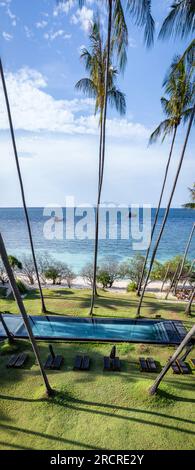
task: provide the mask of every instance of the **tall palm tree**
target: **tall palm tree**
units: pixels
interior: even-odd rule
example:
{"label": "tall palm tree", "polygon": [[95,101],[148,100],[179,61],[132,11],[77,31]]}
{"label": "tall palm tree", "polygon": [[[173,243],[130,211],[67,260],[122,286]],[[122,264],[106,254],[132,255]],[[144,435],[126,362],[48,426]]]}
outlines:
{"label": "tall palm tree", "polygon": [[15,137],[12,119],[9,101],[6,84],[5,79],[2,62],[0,57],[0,73],[2,81],[3,88],[8,116],[9,123],[12,142],[17,171],[18,175],[23,205],[27,226],[32,255],[38,284],[41,300],[42,308],[42,312],[45,313],[47,312],[42,291],[36,259],[34,247],[32,235],[30,221],[27,207],[26,202],[24,189],[22,177],[20,167]]}
{"label": "tall palm tree", "polygon": [[189,137],[193,123],[195,115],[195,104],[194,104],[189,121],[187,130],[182,150],[180,159],[178,165],[175,177],[168,202],[165,212],[163,220],[158,237],[157,238],[151,258],[149,267],[140,299],[137,312],[137,316],[140,316],[140,312],[144,295],[148,281],[149,281],[150,275],[153,265],[156,254],[160,241],[162,237],[169,213],[170,208],[175,191],[180,173],[180,172],[185,154],[186,149]]}
{"label": "tall palm tree", "polygon": [[[99,145],[99,166],[98,189],[98,194],[96,210],[96,216],[94,262],[93,280],[93,284],[91,306],[90,314],[93,309],[94,302],[96,291],[96,281],[97,263],[98,243],[99,221],[99,213],[101,190],[103,177],[102,154],[103,118],[105,96],[105,77],[107,58],[107,46],[104,44],[99,20],[98,18],[91,27],[89,38],[90,44],[90,52],[85,47],[81,52],[81,59],[84,63],[86,70],[89,74],[89,77],[86,77],[78,81],[75,88],[82,91],[89,96],[95,98],[95,115],[98,111],[100,116],[99,119],[100,134]],[[110,59],[108,81],[108,102],[113,107],[122,115],[124,115],[126,111],[125,95],[116,87],[116,81],[118,73],[117,68],[112,65],[112,57],[114,45],[114,38],[111,42]]]}
{"label": "tall palm tree", "polygon": [[186,122],[189,117],[192,110],[191,105],[193,94],[193,87],[191,81],[191,69],[185,66],[184,62],[180,62],[179,66],[175,70],[175,64],[177,64],[179,60],[179,56],[174,58],[174,59],[163,83],[165,90],[165,92],[168,98],[164,97],[161,98],[161,102],[166,118],[165,120],[161,122],[151,135],[149,142],[151,144],[155,142],[161,135],[163,142],[167,135],[172,134],[172,138],[169,155],[166,166],[159,200],[152,228],[150,242],[146,254],[139,285],[138,288],[137,294],[140,295],[142,285],[145,271],[152,243],[158,219],[159,213],[167,179],[170,164],[177,132],[179,126],[182,122]]}
{"label": "tall palm tree", "polygon": [[[112,38],[114,37],[113,51],[114,49],[121,69],[124,69],[127,57],[126,54],[126,49],[128,42],[128,33],[123,6],[123,2],[120,0],[107,0],[108,15],[107,30],[107,52],[106,57],[105,80],[104,106],[102,116],[102,129],[101,158],[101,166],[98,195],[98,200],[101,201],[101,195],[104,171],[105,153],[106,126],[109,83],[109,75],[110,59],[112,44]],[[154,21],[151,12],[151,0],[127,0],[125,3],[128,11],[137,26],[144,28],[144,40],[146,45],[149,46],[153,43],[154,31]],[[94,275],[91,307],[90,314],[94,313],[93,312],[95,287],[96,283],[96,275],[95,258],[97,261],[97,250],[98,244],[97,240],[98,234],[98,211],[96,211],[95,245],[94,264]],[[80,7],[84,5],[84,0],[78,0]],[[56,0],[59,2],[64,2],[67,0]]]}
{"label": "tall palm tree", "polygon": [[19,310],[22,316],[24,323],[28,333],[29,339],[31,343],[35,356],[37,362],[39,366],[46,390],[47,395],[49,396],[53,395],[54,391],[52,389],[50,385],[42,363],[38,348],[33,334],[30,322],[23,303],[19,290],[17,286],[13,272],[8,258],[3,239],[0,232],[0,255],[6,271],[11,286],[14,294],[15,299],[18,305]]}

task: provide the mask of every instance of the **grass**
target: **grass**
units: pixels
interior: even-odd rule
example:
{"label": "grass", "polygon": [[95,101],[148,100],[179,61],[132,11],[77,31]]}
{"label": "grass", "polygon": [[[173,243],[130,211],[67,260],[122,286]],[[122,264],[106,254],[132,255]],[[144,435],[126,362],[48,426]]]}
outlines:
{"label": "grass", "polygon": [[[30,352],[30,359],[24,370],[6,369],[5,364],[7,359],[5,355],[1,357],[0,368],[0,449],[125,449],[194,449],[194,434],[193,409],[195,400],[193,397],[194,375],[176,377],[170,372],[162,383],[159,393],[153,397],[148,396],[148,389],[154,379],[153,375],[140,373],[137,361],[138,356],[146,347],[145,354],[153,355],[163,365],[172,351],[172,348],[126,344],[116,346],[122,360],[122,372],[113,374],[102,372],[103,356],[109,353],[111,345],[106,344],[87,344],[55,343],[54,348],[57,353],[63,354],[65,361],[61,371],[48,373],[49,380],[52,386],[58,393],[51,399],[45,399],[44,389],[38,369],[34,362],[33,355],[27,342],[18,342],[20,349]],[[91,358],[91,370],[87,372],[76,372],[72,371],[74,355],[78,353],[88,353]],[[48,355],[48,345],[42,342],[38,344],[43,360]]]}
{"label": "grass", "polygon": [[[123,343],[116,346],[122,361],[122,372],[113,374],[103,372],[103,356],[110,352],[111,344],[91,343],[65,343],[55,342],[54,350],[64,356],[64,365],[60,371],[48,373],[49,380],[56,393],[52,399],[46,399],[41,377],[28,341],[16,341],[17,350],[29,352],[29,361],[23,370],[6,369],[5,365],[11,352],[7,344],[0,344],[0,449],[108,449],[193,449],[195,432],[193,417],[194,400],[193,392],[195,371],[187,376],[174,376],[171,370],[164,379],[156,396],[149,396],[148,390],[156,375],[140,373],[138,365],[138,355],[153,356],[162,366],[173,351],[173,347]],[[44,292],[49,313],[86,316],[89,310],[90,294],[89,290],[62,289]],[[102,292],[96,303],[95,315],[134,317],[136,312],[137,297],[133,294],[125,294]],[[142,315],[152,319],[158,313],[164,318],[172,318],[184,320],[188,328],[194,320],[194,314],[187,319],[184,315],[184,305],[159,301],[151,295],[146,295]],[[91,356],[91,370],[87,372],[73,372],[73,363],[75,354],[86,353]],[[40,304],[38,291],[29,293],[24,301],[28,313],[40,315]],[[1,311],[7,310],[14,314],[18,312],[14,301],[1,298],[0,305]],[[38,345],[43,361],[48,353],[48,344],[41,341]]]}

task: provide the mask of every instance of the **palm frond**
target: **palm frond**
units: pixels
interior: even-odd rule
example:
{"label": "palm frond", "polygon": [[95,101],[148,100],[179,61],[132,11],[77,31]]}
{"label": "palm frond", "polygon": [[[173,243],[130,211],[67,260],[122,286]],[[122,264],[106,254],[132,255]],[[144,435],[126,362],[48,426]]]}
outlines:
{"label": "palm frond", "polygon": [[96,98],[97,96],[97,89],[95,85],[91,79],[87,78],[82,78],[84,79],[81,79],[76,83],[75,88],[80,91],[81,91],[88,96],[92,98]]}
{"label": "palm frond", "polygon": [[[187,123],[190,118],[191,115],[193,111],[193,107],[191,107],[187,109],[182,112],[182,120],[184,124]],[[194,119],[194,125],[195,123],[195,117]]]}
{"label": "palm frond", "polygon": [[123,93],[118,89],[115,88],[117,87],[112,87],[108,92],[108,99],[111,106],[116,108],[116,110],[121,114],[119,115],[124,115],[126,112],[126,105],[125,94]]}
{"label": "palm frond", "polygon": [[170,119],[165,119],[167,120],[162,121],[158,127],[154,130],[149,139],[149,145],[155,143],[160,136],[163,135],[162,139],[162,143],[163,142],[167,134],[170,134],[172,131],[174,126]]}
{"label": "palm frond", "polygon": [[128,36],[128,30],[122,5],[121,0],[115,0],[114,4],[113,19],[113,44],[117,51],[117,55],[119,60],[119,68],[123,71],[124,71],[127,60],[127,56]]}
{"label": "palm frond", "polygon": [[171,10],[165,19],[163,23],[158,37],[162,39],[173,36],[177,36],[183,38],[189,35],[195,31],[195,0],[175,0],[171,6]]}
{"label": "palm frond", "polygon": [[153,44],[154,38],[155,27],[155,23],[151,13],[151,0],[128,0],[127,3],[127,8],[135,20],[135,24],[141,27],[144,27],[144,41],[147,47],[149,47]]}

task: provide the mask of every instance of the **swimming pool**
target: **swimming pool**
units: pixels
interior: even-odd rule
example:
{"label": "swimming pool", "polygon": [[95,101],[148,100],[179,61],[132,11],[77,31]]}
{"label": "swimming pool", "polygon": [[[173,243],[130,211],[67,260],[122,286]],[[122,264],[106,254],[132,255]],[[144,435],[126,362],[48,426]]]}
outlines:
{"label": "swimming pool", "polygon": [[[37,339],[44,340],[58,340],[81,341],[109,341],[146,343],[167,344],[176,344],[180,343],[186,333],[185,329],[181,321],[177,321],[156,319],[154,320],[143,319],[101,318],[83,318],[59,316],[50,316],[29,316],[34,335]],[[21,315],[4,314],[3,316],[9,329],[16,338],[25,338],[28,336]],[[0,337],[5,337],[7,336],[0,321]]]}

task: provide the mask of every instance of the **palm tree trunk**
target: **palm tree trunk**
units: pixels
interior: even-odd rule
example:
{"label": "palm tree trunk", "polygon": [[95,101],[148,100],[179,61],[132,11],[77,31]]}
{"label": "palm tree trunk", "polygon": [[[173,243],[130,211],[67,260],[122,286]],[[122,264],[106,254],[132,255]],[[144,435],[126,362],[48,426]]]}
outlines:
{"label": "palm tree trunk", "polygon": [[191,273],[194,265],[195,264],[195,260],[194,258],[191,264],[190,268],[188,272],[185,280],[183,284],[182,289],[184,289],[189,276],[190,276]]}
{"label": "palm tree trunk", "polygon": [[108,23],[107,51],[106,65],[105,78],[105,88],[104,105],[102,121],[101,130],[101,154],[99,158],[99,177],[98,194],[96,210],[96,219],[95,236],[94,259],[93,283],[92,290],[91,304],[90,311],[90,315],[93,315],[93,311],[95,299],[96,282],[97,272],[97,266],[98,246],[99,224],[99,213],[101,197],[103,178],[104,173],[105,151],[106,124],[107,114],[107,109],[108,87],[109,72],[110,56],[111,40],[112,18],[112,0],[108,0],[109,4]]}
{"label": "palm tree trunk", "polygon": [[151,237],[149,245],[146,254],[143,266],[140,280],[137,292],[137,295],[140,296],[140,293],[143,281],[145,271],[147,264],[149,254],[154,234],[158,219],[160,209],[163,195],[164,193],[165,185],[167,180],[168,172],[170,164],[174,146],[178,126],[176,125],[175,124],[174,131],[171,146],[169,156],[166,167],[162,186],[159,200],[157,209],[155,215],[155,217],[151,233]]}
{"label": "palm tree trunk", "polygon": [[18,307],[23,319],[26,328],[28,333],[29,337],[35,356],[37,362],[39,366],[40,370],[46,389],[47,395],[50,396],[54,393],[50,386],[47,376],[45,372],[35,340],[31,327],[28,316],[25,309],[22,299],[13,274],[8,258],[3,239],[0,232],[0,254],[6,270],[8,278],[14,294]]}
{"label": "palm tree trunk", "polygon": [[20,186],[23,205],[26,220],[29,237],[32,254],[38,285],[41,299],[42,307],[42,312],[45,313],[47,311],[45,306],[44,299],[41,286],[38,270],[35,254],[32,236],[31,228],[30,223],[25,197],[23,183],[20,168],[17,150],[14,132],[11,113],[10,107],[7,90],[4,74],[3,67],[1,59],[0,60],[0,72],[2,80],[3,89],[6,103],[7,110],[9,122],[11,136],[14,153],[16,164],[17,170]]}
{"label": "palm tree trunk", "polygon": [[14,340],[12,333],[9,330],[2,314],[0,312],[0,320],[6,333],[9,343],[11,344],[15,341]]}
{"label": "palm tree trunk", "polygon": [[169,262],[164,278],[162,282],[161,291],[162,293],[163,291],[164,285],[167,279],[169,272],[170,267],[170,263]]}
{"label": "palm tree trunk", "polygon": [[179,270],[180,266],[180,260],[179,262],[173,276],[172,281],[171,279],[170,285],[167,291],[165,298],[165,300],[167,300],[169,295],[171,291],[174,286]]}
{"label": "palm tree trunk", "polygon": [[186,315],[190,315],[191,313],[191,309],[192,305],[195,295],[195,287],[194,287],[191,294],[188,304],[186,308],[185,313]]}
{"label": "palm tree trunk", "polygon": [[138,307],[137,314],[138,318],[140,316],[140,312],[144,295],[146,287],[150,277],[151,269],[152,271],[153,264],[156,254],[166,223],[169,213],[170,208],[176,187],[178,179],[182,165],[186,149],[187,144],[194,118],[195,112],[195,106],[194,104],[192,113],[189,122],[185,139],[181,154],[180,160],[178,166],[176,174],[169,199],[163,220],[161,227],[160,232],[157,239],[152,255],[149,268],[141,295]]}
{"label": "palm tree trunk", "polygon": [[150,387],[149,392],[150,395],[154,395],[156,393],[159,386],[162,380],[169,369],[171,367],[172,363],[176,361],[179,355],[182,351],[187,345],[192,337],[195,333],[195,326],[193,326],[189,332],[187,334],[172,356],[162,370],[159,375],[156,379],[153,385]]}
{"label": "palm tree trunk", "polygon": [[183,270],[186,259],[190,245],[193,235],[195,228],[195,224],[194,222],[192,229],[187,243],[186,246],[182,261],[180,269],[175,285],[175,292],[176,294],[177,287],[179,282],[182,275]]}

